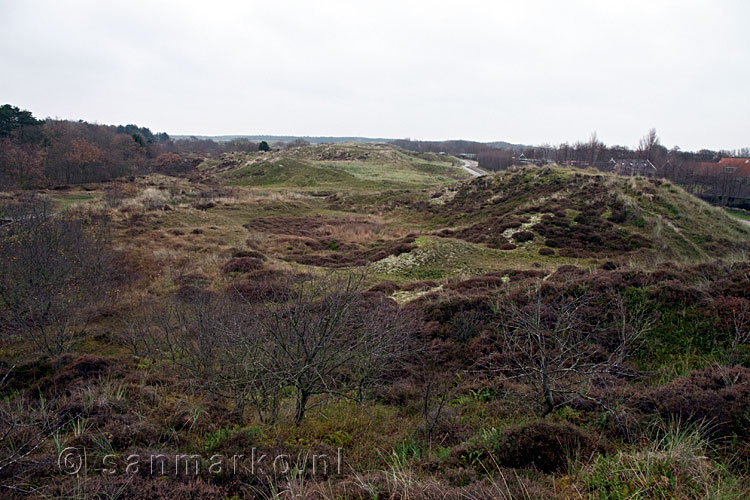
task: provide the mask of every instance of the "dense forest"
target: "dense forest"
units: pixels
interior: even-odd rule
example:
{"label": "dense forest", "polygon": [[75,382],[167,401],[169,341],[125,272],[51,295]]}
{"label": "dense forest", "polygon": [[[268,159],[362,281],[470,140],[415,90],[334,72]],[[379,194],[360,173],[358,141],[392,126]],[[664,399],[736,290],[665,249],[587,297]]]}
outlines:
{"label": "dense forest", "polygon": [[212,140],[193,138],[174,140],[166,133],[154,133],[148,128],[130,124],[114,126],[77,121],[52,119],[38,120],[30,112],[7,104],[0,108],[0,189],[33,188],[106,181],[119,177],[150,172],[177,173],[186,171],[196,165],[196,155],[218,154],[229,151],[256,151],[259,144],[245,139],[239,139],[218,143]]}

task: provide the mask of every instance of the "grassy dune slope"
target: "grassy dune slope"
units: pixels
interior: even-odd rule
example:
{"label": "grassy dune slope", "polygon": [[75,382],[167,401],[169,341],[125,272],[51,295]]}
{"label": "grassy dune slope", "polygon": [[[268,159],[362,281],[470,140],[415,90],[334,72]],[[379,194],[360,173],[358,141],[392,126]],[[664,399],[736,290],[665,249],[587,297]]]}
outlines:
{"label": "grassy dune slope", "polygon": [[206,160],[200,168],[204,175],[216,175],[228,184],[237,186],[286,187],[307,189],[326,188],[365,190],[408,188],[445,183],[470,177],[458,165],[456,161],[431,154],[416,154],[381,145],[318,145],[277,152],[223,155],[220,159]]}
{"label": "grassy dune slope", "polygon": [[697,199],[671,183],[657,179],[629,178],[594,171],[557,167],[531,167],[509,171],[448,187],[436,193],[425,207],[433,221],[446,227],[441,236],[457,238],[495,248],[508,248],[512,245],[525,248],[548,246],[558,255],[577,258],[610,257],[701,260],[713,258],[747,248],[750,232],[748,227],[722,210]]}

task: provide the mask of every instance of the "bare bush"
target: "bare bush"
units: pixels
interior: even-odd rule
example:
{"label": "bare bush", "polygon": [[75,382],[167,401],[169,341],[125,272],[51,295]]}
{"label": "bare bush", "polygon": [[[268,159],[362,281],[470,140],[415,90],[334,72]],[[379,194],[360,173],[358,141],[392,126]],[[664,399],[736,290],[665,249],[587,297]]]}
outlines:
{"label": "bare bush", "polygon": [[590,387],[598,378],[623,374],[623,363],[638,345],[639,341],[654,322],[643,310],[628,308],[619,296],[612,299],[614,321],[607,323],[594,304],[595,296],[584,291],[569,291],[565,284],[556,286],[539,282],[538,284],[498,303],[496,309],[502,319],[499,345],[500,371],[511,377],[523,380],[529,384],[545,415],[577,398],[590,399]]}
{"label": "bare bush", "polygon": [[274,419],[276,406],[264,396],[268,393],[269,383],[255,361],[258,356],[257,342],[252,325],[244,323],[252,317],[233,302],[207,293],[189,301],[174,298],[158,302],[145,299],[139,303],[135,313],[124,318],[124,328],[120,337],[122,343],[129,346],[136,355],[148,356],[155,361],[167,359],[178,373],[188,373],[203,390],[233,403],[236,418],[241,419],[248,400],[254,400],[261,420]]}
{"label": "bare bush", "polygon": [[384,300],[377,304],[361,292],[362,275],[316,277],[306,274],[286,277],[283,286],[269,289],[264,301],[236,302],[225,297],[207,296],[200,300],[185,302],[175,299],[164,304],[138,308],[143,312],[127,319],[125,341],[137,352],[147,352],[156,359],[167,359],[181,371],[190,373],[204,389],[219,396],[233,400],[237,416],[241,418],[246,402],[251,402],[262,420],[273,421],[277,417],[281,394],[293,391],[296,402],[294,421],[300,423],[316,394],[362,399],[367,388],[377,383],[408,354],[412,321],[405,318],[395,302]]}
{"label": "bare bush", "polygon": [[3,313],[0,319],[0,328],[31,342],[36,348],[50,355],[58,354],[66,350],[75,336],[83,332],[96,311],[96,307],[108,294],[114,273],[113,254],[109,249],[106,216],[100,213],[71,211],[61,214],[53,214],[49,203],[39,199],[34,199],[10,210],[12,222],[0,228],[0,307]]}
{"label": "bare bush", "polygon": [[329,275],[322,277],[306,275],[295,278],[288,300],[275,304],[265,303],[258,312],[259,337],[264,339],[260,346],[263,355],[258,361],[267,373],[276,374],[284,385],[293,389],[296,396],[295,424],[301,422],[313,396],[322,394],[348,396],[346,392],[355,388],[359,395],[369,385],[374,383],[408,353],[413,322],[406,319],[395,303],[384,301],[373,307],[372,298],[362,294],[363,274],[348,274],[343,276]]}

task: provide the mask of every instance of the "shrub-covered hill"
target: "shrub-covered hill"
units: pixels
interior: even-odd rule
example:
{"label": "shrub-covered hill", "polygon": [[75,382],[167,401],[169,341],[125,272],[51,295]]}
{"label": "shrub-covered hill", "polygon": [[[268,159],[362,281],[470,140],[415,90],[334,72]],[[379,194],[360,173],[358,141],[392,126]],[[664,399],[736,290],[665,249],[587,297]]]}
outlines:
{"label": "shrub-covered hill", "polygon": [[415,153],[384,145],[339,144],[298,147],[280,151],[226,154],[216,159],[208,159],[198,168],[202,178],[218,178],[229,185],[264,187],[359,189],[374,190],[408,188],[434,185],[468,178],[469,174],[462,170],[457,160],[429,153]]}
{"label": "shrub-covered hill", "polygon": [[542,255],[559,255],[565,257],[633,257],[638,255],[669,259],[679,258],[702,259],[725,255],[738,250],[747,250],[750,239],[750,227],[665,180],[617,176],[601,172],[555,167],[526,167],[479,178],[441,189],[429,201],[417,203],[416,208],[426,211],[435,225],[443,227],[437,234],[511,251],[520,246],[538,246]]}

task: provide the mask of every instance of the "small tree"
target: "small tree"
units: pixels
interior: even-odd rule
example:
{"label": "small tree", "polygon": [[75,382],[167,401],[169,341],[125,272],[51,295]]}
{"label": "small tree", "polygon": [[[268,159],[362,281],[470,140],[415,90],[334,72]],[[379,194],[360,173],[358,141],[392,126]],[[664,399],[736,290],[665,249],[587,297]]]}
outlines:
{"label": "small tree", "polygon": [[189,301],[173,300],[161,305],[139,306],[140,314],[127,318],[123,340],[138,354],[147,353],[155,359],[167,359],[179,371],[188,373],[208,392],[233,401],[236,417],[241,420],[246,402],[251,402],[262,421],[273,421],[277,418],[281,395],[291,390],[296,402],[294,421],[300,424],[315,395],[331,395],[361,400],[367,388],[376,384],[409,353],[410,335],[414,321],[405,317],[394,302],[384,300],[375,304],[361,292],[362,275],[316,277],[305,275],[288,278],[287,283],[277,287],[278,297],[272,290],[264,303],[234,303],[227,297],[209,295]]}
{"label": "small tree", "polygon": [[597,377],[622,374],[622,365],[654,322],[642,309],[634,311],[627,308],[623,299],[609,298],[614,305],[612,321],[606,322],[593,305],[596,297],[584,291],[569,292],[565,285],[538,283],[511,300],[509,296],[495,306],[502,320],[498,347],[502,361],[498,369],[510,377],[526,381],[530,386],[545,415],[579,397],[590,400],[589,389]]}
{"label": "small tree", "polygon": [[144,299],[138,302],[133,313],[123,317],[124,327],[119,337],[121,342],[130,347],[135,355],[150,357],[153,361],[168,360],[172,368],[179,373],[191,375],[192,383],[197,383],[201,389],[215,396],[232,402],[235,418],[241,422],[248,401],[254,401],[261,421],[274,421],[277,408],[278,394],[269,395],[269,382],[259,370],[256,361],[258,357],[257,340],[252,325],[244,323],[251,318],[242,308],[224,297],[207,294],[186,300],[175,297],[159,301]]}
{"label": "small tree", "polygon": [[348,274],[343,276],[329,275],[321,277],[310,275],[295,278],[286,289],[291,291],[287,300],[267,303],[257,311],[261,355],[257,361],[267,374],[275,375],[282,385],[293,389],[296,398],[295,423],[299,424],[303,419],[313,396],[322,394],[352,397],[346,393],[354,388],[360,396],[365,387],[378,381],[382,375],[397,365],[408,353],[413,325],[394,304],[380,303],[376,305],[361,290],[363,274]]}
{"label": "small tree", "polygon": [[20,205],[5,209],[5,216],[12,221],[0,228],[0,308],[2,312],[0,328],[30,341],[36,348],[49,355],[55,355],[65,351],[75,336],[83,332],[96,311],[96,307],[109,293],[111,280],[114,276],[113,253],[109,250],[105,218],[102,214],[70,212],[56,215],[52,213],[50,204],[44,200],[33,198]]}
{"label": "small tree", "polygon": [[270,150],[270,147],[267,141],[262,141],[259,143],[258,150],[261,151],[265,152]]}

